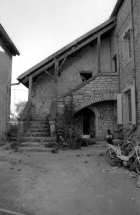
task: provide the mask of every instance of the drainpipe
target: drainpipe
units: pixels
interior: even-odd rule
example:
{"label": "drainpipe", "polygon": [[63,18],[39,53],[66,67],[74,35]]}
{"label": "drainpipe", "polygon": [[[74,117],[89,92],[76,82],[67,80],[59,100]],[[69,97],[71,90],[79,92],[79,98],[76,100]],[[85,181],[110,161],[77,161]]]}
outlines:
{"label": "drainpipe", "polygon": [[131,26],[132,30],[131,28],[132,34],[131,32],[132,42],[132,62],[133,76],[135,91],[135,98],[136,112],[136,127],[138,123],[137,116],[137,102],[136,95],[137,97],[136,92],[136,66],[135,51],[135,45],[134,30],[134,20],[133,5],[133,0],[130,0],[131,14]]}
{"label": "drainpipe", "polygon": [[7,94],[6,109],[6,132],[7,134],[10,130],[9,122],[10,110],[10,102],[11,98],[10,100],[11,96],[11,89],[10,91],[11,86],[19,85],[21,83],[19,82],[17,83],[13,83],[8,85],[7,88]]}

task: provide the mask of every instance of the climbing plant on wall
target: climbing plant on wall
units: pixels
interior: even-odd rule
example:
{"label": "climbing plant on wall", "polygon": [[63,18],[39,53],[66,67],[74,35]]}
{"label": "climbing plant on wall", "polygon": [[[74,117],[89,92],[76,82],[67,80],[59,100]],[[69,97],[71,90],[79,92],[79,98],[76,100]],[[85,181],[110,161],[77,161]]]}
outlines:
{"label": "climbing plant on wall", "polygon": [[57,140],[59,147],[65,148],[69,148],[74,149],[80,148],[81,144],[81,130],[78,128],[77,123],[78,119],[74,117],[74,107],[72,99],[71,99],[68,104],[65,105],[64,108],[63,114],[57,117],[56,128]]}

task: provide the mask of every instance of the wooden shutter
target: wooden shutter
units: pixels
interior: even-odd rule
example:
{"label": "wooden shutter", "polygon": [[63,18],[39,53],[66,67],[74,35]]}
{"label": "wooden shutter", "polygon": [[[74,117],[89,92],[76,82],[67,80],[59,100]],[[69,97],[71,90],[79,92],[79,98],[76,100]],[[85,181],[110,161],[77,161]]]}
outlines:
{"label": "wooden shutter", "polygon": [[132,114],[132,125],[136,125],[136,106],[135,93],[135,88],[133,85],[131,88],[131,100]]}
{"label": "wooden shutter", "polygon": [[122,94],[117,94],[117,123],[118,125],[122,125]]}

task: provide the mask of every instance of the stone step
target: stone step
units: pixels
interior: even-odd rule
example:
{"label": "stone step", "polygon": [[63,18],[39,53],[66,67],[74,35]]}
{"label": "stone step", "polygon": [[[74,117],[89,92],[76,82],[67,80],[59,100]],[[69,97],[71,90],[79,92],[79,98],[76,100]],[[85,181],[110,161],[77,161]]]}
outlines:
{"label": "stone step", "polygon": [[17,133],[10,133],[11,138],[12,137],[16,137],[17,135]]}
{"label": "stone step", "polygon": [[13,136],[15,137],[12,136],[10,137],[8,137],[8,141],[17,141],[17,136]]}
{"label": "stone step", "polygon": [[51,152],[52,148],[47,148],[42,146],[38,147],[32,147],[26,146],[28,147],[18,147],[18,151],[21,152]]}
{"label": "stone step", "polygon": [[31,124],[40,125],[49,125],[49,121],[29,121],[29,126],[30,124],[33,125]]}
{"label": "stone step", "polygon": [[26,132],[24,135],[24,137],[50,137],[50,132]]}
{"label": "stone step", "polygon": [[54,137],[23,137],[23,141],[28,142],[47,142],[54,141],[57,139]]}
{"label": "stone step", "polygon": [[48,128],[28,128],[26,132],[27,133],[41,132],[49,132],[51,130]]}
{"label": "stone step", "polygon": [[30,121],[48,121],[48,117],[44,118],[31,118]]}
{"label": "stone step", "polygon": [[[24,142],[20,144],[20,147],[43,147],[41,146],[46,147],[50,147],[51,144],[52,146],[51,142]],[[55,144],[55,143],[54,142],[54,144]]]}
{"label": "stone step", "polygon": [[31,129],[33,128],[38,129],[46,129],[44,128],[49,129],[49,125],[46,124],[42,125],[44,124],[39,125],[35,124],[29,124],[27,128],[28,129],[32,128]]}

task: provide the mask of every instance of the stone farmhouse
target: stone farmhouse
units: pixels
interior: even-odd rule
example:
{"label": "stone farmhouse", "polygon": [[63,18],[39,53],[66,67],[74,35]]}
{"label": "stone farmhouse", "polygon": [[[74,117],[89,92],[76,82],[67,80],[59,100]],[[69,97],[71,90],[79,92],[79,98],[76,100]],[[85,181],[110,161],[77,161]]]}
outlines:
{"label": "stone farmhouse", "polygon": [[12,68],[12,56],[15,56],[20,54],[16,47],[15,46],[1,24],[0,25],[0,139],[5,138],[5,134],[8,132],[10,116],[10,105],[11,89],[10,84],[11,86]]}
{"label": "stone farmhouse", "polygon": [[[72,98],[75,105],[75,114],[80,118],[79,123],[79,127],[84,137],[91,138],[104,138],[108,128],[113,133],[115,138],[119,137],[120,131],[123,130],[124,134],[128,133],[135,125],[140,126],[140,0],[118,0],[109,20],[106,21],[102,24],[74,41],[44,60],[19,76],[18,80],[29,89],[29,99],[24,110],[23,114],[19,120],[19,135],[28,141],[26,130],[27,123],[38,121],[49,120],[51,131],[53,131],[57,115],[62,113],[64,106]],[[38,140],[41,138],[41,134],[39,134]],[[35,137],[35,133],[31,135]]]}

